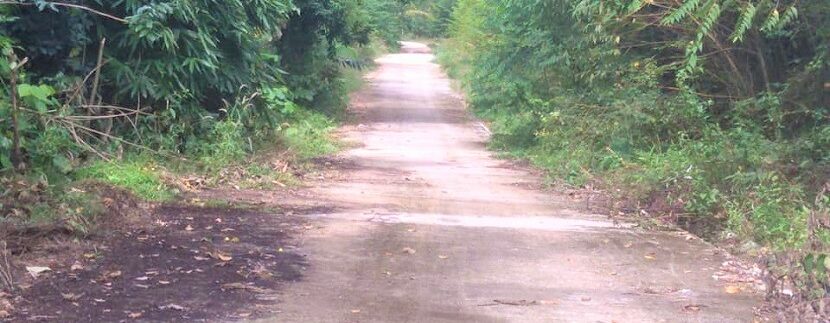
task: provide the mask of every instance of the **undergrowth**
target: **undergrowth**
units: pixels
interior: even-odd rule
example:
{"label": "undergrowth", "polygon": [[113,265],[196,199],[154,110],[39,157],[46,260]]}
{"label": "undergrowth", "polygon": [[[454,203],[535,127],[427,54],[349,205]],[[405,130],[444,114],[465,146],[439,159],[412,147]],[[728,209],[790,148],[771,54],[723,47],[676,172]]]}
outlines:
{"label": "undergrowth", "polygon": [[[785,274],[771,279],[791,278],[786,284],[800,301],[827,303],[830,245],[830,223],[826,217],[826,186],[830,180],[830,100],[828,47],[830,36],[830,6],[823,2],[713,1],[658,2],[646,1],[551,1],[547,2],[459,0],[454,8],[449,38],[440,44],[437,58],[451,76],[459,79],[472,111],[492,124],[491,147],[512,156],[528,159],[566,186],[597,188],[612,196],[611,212],[628,214],[671,225],[679,225],[727,245],[755,245],[749,252],[782,260]],[[823,305],[814,312],[827,314]]]}
{"label": "undergrowth", "polygon": [[75,178],[83,180],[93,180],[98,181],[128,190],[138,197],[148,201],[162,202],[171,200],[174,196],[174,194],[170,187],[166,184],[160,175],[162,169],[153,160],[145,158],[143,159],[135,158],[116,162],[97,161],[88,166],[81,168],[75,173]]}

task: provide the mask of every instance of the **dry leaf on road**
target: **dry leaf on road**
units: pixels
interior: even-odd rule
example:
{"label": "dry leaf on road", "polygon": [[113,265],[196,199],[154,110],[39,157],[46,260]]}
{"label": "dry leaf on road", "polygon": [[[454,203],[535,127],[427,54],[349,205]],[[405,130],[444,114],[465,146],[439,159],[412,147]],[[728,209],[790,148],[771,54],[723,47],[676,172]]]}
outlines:
{"label": "dry leaf on road", "polygon": [[26,269],[29,274],[34,278],[37,279],[39,275],[45,272],[53,270],[49,267],[41,266],[27,266]]}
{"label": "dry leaf on road", "polygon": [[221,260],[221,261],[225,262],[229,261],[233,259],[230,255],[225,254],[217,250],[212,252],[209,252],[206,254],[215,259]]}
{"label": "dry leaf on road", "polygon": [[251,285],[247,285],[243,283],[227,283],[220,286],[224,290],[247,290],[256,293],[266,293],[269,291],[268,290],[258,287]]}
{"label": "dry leaf on road", "polygon": [[167,310],[169,309],[179,311],[184,311],[188,309],[184,307],[183,306],[171,303],[172,304],[169,304],[157,307],[161,310]]}
{"label": "dry leaf on road", "polygon": [[78,301],[84,294],[65,293],[61,293],[62,298],[65,300],[72,302]]}

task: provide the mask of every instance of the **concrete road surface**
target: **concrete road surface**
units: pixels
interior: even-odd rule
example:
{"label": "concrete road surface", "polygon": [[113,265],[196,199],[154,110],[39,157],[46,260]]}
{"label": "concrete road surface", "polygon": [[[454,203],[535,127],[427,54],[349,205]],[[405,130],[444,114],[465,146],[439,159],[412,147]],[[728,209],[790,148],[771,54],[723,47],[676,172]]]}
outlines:
{"label": "concrete road surface", "polygon": [[341,130],[345,138],[357,144],[331,162],[340,169],[337,177],[321,182],[311,191],[338,211],[334,213],[309,216],[315,228],[304,235],[298,245],[309,261],[304,280],[287,286],[280,299],[278,315],[263,321],[296,322],[749,322],[758,299],[751,289],[712,279],[726,258],[714,248],[681,232],[652,232],[613,223],[605,217],[582,211],[583,204],[538,189],[539,177],[495,157],[484,148],[489,130],[471,117],[427,47],[416,43],[404,43],[403,53],[386,55],[378,59],[379,68],[367,77],[367,86],[352,98],[356,123]]}

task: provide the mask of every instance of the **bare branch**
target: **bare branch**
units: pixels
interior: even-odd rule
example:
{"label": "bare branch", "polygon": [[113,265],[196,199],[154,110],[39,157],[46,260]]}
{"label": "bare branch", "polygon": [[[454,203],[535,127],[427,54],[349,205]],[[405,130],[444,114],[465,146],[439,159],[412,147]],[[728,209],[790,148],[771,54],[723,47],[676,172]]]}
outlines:
{"label": "bare branch", "polygon": [[[114,16],[97,10],[86,6],[76,4],[57,2],[44,2],[51,5],[78,9],[90,12],[94,14],[114,20],[123,23],[127,23],[126,19]],[[29,3],[17,1],[5,0],[0,0],[0,5],[13,5],[32,6],[36,5],[33,3]]]}

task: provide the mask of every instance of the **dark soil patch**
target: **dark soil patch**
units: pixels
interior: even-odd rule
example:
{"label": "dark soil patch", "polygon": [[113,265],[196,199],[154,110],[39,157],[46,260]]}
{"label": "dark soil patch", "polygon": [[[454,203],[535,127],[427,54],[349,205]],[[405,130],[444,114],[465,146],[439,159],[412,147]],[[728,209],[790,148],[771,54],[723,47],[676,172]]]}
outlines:
{"label": "dark soil patch", "polygon": [[[97,249],[86,254],[77,262],[59,264],[20,293],[14,303],[15,311],[9,321],[105,322],[134,321],[217,321],[262,317],[275,309],[275,292],[286,282],[299,280],[306,265],[304,257],[292,245],[292,235],[302,230],[303,220],[277,212],[271,213],[254,210],[227,208],[205,208],[177,205],[159,207],[153,213],[154,222],[140,229],[124,230],[101,242]],[[301,209],[284,212],[290,214],[306,213]]]}
{"label": "dark soil patch", "polygon": [[322,156],[320,157],[315,157],[311,159],[311,162],[319,168],[324,169],[351,170],[358,170],[364,168],[364,167],[360,165],[353,159],[346,158],[342,157],[332,156]]}

